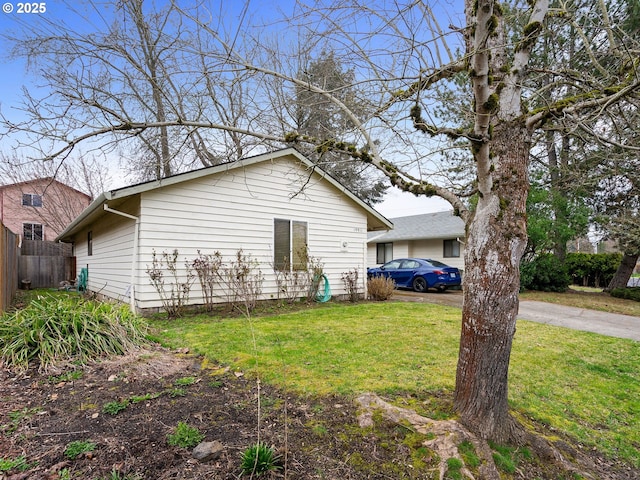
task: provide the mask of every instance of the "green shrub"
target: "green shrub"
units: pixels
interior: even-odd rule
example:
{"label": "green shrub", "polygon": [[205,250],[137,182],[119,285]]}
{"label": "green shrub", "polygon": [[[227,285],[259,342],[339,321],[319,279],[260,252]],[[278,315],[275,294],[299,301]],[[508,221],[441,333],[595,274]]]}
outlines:
{"label": "green shrub", "polygon": [[179,422],[174,432],[174,433],[167,435],[167,440],[170,445],[185,448],[190,448],[194,447],[204,440],[205,436],[196,428],[190,426],[184,422]]}
{"label": "green shrub", "polygon": [[618,298],[628,299],[640,302],[640,287],[628,287],[624,288],[617,288],[610,291],[611,296]]}
{"label": "green shrub", "polygon": [[255,444],[250,446],[242,453],[241,462],[242,473],[248,475],[260,475],[272,471],[278,470],[282,467],[278,463],[280,459],[276,454],[273,448],[261,442]]}
{"label": "green shrub", "polygon": [[59,363],[77,360],[83,363],[107,355],[125,353],[129,350],[145,343],[146,323],[125,306],[83,300],[78,297],[56,297],[50,296],[34,299],[26,308],[0,316],[0,356],[7,366],[20,370],[25,370],[35,363],[42,372]]}
{"label": "green shrub", "polygon": [[367,285],[368,295],[369,298],[376,301],[384,301],[388,300],[393,296],[396,285],[393,279],[380,275],[368,279]]}
{"label": "green shrub", "polygon": [[562,292],[566,291],[571,282],[571,279],[566,268],[554,255],[548,254],[544,254],[538,256],[531,261],[522,263],[520,268],[521,278],[521,289],[543,291]]}

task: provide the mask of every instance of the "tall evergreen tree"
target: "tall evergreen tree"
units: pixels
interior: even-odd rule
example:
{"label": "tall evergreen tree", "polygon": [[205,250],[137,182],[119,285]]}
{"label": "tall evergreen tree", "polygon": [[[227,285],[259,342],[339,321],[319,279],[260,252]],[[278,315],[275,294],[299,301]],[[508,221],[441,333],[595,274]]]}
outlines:
{"label": "tall evergreen tree", "polygon": [[299,83],[295,87],[294,114],[294,127],[297,132],[318,139],[319,146],[298,146],[308,157],[350,189],[363,200],[370,204],[378,203],[389,186],[383,180],[383,176],[373,167],[365,164],[353,162],[348,154],[332,149],[322,148],[322,141],[325,140],[351,143],[357,127],[348,115],[325,95],[309,88],[311,86],[328,93],[348,107],[351,114],[357,116],[361,121],[365,120],[366,112],[364,105],[359,103],[357,92],[354,86],[355,74],[353,70],[344,69],[333,53],[323,51],[317,59],[310,61],[298,74]]}

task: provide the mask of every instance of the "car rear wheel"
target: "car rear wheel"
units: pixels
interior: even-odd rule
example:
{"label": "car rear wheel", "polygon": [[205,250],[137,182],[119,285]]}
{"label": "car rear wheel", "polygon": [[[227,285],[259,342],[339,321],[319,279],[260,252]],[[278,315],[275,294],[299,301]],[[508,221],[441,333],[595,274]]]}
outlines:
{"label": "car rear wheel", "polygon": [[425,292],[427,289],[427,284],[426,280],[422,277],[416,277],[413,281],[413,289],[417,292]]}

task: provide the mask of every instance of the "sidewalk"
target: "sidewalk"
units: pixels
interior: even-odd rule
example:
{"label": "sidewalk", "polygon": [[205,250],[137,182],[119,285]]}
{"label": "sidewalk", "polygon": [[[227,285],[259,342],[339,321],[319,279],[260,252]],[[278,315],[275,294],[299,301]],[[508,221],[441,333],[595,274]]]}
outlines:
{"label": "sidewalk", "polygon": [[[519,319],[590,332],[613,337],[624,338],[640,341],[640,317],[609,313],[536,301],[521,301],[518,315]],[[462,291],[448,291],[444,293],[418,293],[410,291],[396,291],[394,298],[401,301],[432,303],[462,308]]]}

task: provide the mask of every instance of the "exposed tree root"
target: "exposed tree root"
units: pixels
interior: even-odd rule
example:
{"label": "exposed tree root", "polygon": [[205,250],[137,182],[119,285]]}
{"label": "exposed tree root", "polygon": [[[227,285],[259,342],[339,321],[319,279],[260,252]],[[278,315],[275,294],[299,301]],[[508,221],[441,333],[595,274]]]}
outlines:
{"label": "exposed tree root", "polygon": [[[357,397],[356,402],[363,408],[357,419],[361,427],[370,427],[374,425],[373,416],[374,412],[381,412],[384,418],[399,424],[410,424],[415,431],[426,435],[433,436],[433,440],[428,440],[424,444],[439,456],[439,479],[444,480],[447,470],[447,460],[455,458],[465,463],[459,452],[458,446],[463,442],[467,441],[472,443],[478,456],[482,462],[475,475],[465,466],[460,470],[464,477],[470,480],[500,480],[500,474],[495,464],[492,450],[486,440],[478,437],[455,420],[444,420],[436,421],[420,415],[412,410],[394,406],[371,393],[367,393]],[[578,469],[564,458],[557,448],[542,438],[525,430],[518,425],[517,444],[522,445],[530,445],[540,457],[560,465],[568,472],[577,473],[585,478],[594,478],[586,472]]]}

